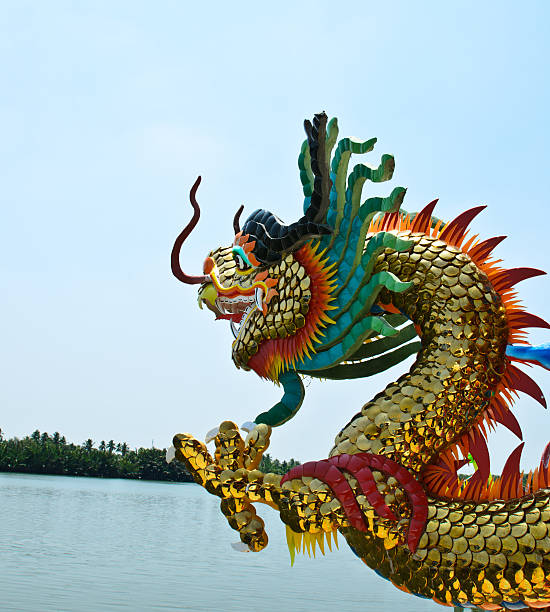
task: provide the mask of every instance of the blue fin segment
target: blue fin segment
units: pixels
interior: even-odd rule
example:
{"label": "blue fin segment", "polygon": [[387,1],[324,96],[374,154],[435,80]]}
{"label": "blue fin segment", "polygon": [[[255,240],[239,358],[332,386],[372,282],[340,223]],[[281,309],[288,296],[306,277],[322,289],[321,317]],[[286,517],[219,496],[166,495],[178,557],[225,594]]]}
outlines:
{"label": "blue fin segment", "polygon": [[535,363],[549,370],[550,370],[550,342],[536,346],[524,345],[508,345],[507,348],[506,353],[509,357],[523,360]]}

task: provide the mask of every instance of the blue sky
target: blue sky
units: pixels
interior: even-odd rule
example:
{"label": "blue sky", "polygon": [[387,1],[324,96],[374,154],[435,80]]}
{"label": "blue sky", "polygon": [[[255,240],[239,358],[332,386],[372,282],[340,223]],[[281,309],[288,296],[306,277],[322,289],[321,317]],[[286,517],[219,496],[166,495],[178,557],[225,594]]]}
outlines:
{"label": "blue sky", "polygon": [[[550,268],[547,235],[548,108],[549,6],[547,2],[363,2],[279,2],[267,9],[259,3],[123,2],[3,2],[0,14],[0,146],[2,218],[1,241],[4,296],[0,304],[2,327],[1,429],[9,436],[57,429],[73,441],[113,439],[139,445],[167,446],[175,432],[190,431],[199,437],[226,417],[243,423],[280,399],[279,389],[233,367],[230,357],[230,328],[196,307],[196,291],[179,283],[171,276],[169,259],[172,242],[189,217],[187,191],[199,173],[204,177],[199,193],[202,221],[182,253],[186,269],[198,273],[208,250],[232,240],[232,217],[242,202],[248,213],[260,206],[272,210],[287,222],[299,217],[302,199],[296,162],[303,136],[302,120],[323,109],[340,120],[341,135],[380,139],[367,162],[374,163],[383,152],[396,155],[396,171],[392,183],[372,186],[370,194],[386,195],[395,184],[408,187],[404,208],[414,211],[439,196],[437,215],[449,219],[473,205],[488,204],[488,209],[473,222],[481,236],[509,235],[497,252],[509,266]],[[361,406],[402,369],[376,378],[342,383],[313,381],[298,417],[273,433],[272,454],[306,460],[325,457],[337,432]],[[550,414],[523,396],[516,410],[527,438],[524,466],[535,466],[550,435]],[[523,282],[519,291],[530,311],[549,319],[548,280],[544,277]],[[496,468],[517,444],[512,436],[501,432],[492,442]],[[544,390],[550,392],[550,378],[543,370],[533,372]],[[532,342],[550,342],[549,332],[533,331]]]}

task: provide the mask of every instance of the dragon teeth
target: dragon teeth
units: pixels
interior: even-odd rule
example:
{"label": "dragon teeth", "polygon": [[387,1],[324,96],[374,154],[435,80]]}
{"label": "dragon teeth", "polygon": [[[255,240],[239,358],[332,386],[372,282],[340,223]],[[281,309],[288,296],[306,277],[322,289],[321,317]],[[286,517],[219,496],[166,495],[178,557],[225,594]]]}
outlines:
{"label": "dragon teeth", "polygon": [[235,339],[237,339],[243,327],[243,323],[247,318],[249,314],[253,309],[252,304],[246,308],[239,324],[237,324],[234,320],[230,319],[230,327]]}
{"label": "dragon teeth", "polygon": [[219,310],[224,314],[233,314],[239,312],[243,312],[248,306],[254,302],[254,296],[239,296],[235,298],[229,298],[221,296],[216,299],[216,304]]}
{"label": "dragon teeth", "polygon": [[230,327],[234,337],[237,338],[240,330],[239,326],[232,320],[230,322]]}
{"label": "dragon teeth", "polygon": [[262,289],[258,287],[255,290],[254,300],[255,300],[256,307],[262,312],[263,312],[263,298],[264,294],[263,289]]}

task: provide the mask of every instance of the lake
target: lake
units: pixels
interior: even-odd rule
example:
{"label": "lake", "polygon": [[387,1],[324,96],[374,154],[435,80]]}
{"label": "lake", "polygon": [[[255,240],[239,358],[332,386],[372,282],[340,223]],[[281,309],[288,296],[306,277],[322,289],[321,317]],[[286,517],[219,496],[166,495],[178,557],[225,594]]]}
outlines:
{"label": "lake", "polygon": [[335,612],[395,611],[422,612],[444,609],[432,602],[404,594],[370,570],[350,550],[340,537],[340,550],[312,559],[298,554],[294,567],[290,567],[284,527],[274,510],[258,505],[258,513],[264,518],[270,541],[268,547],[260,553],[244,553],[233,550],[229,544],[240,540],[219,511],[219,500],[194,484],[0,473],[0,610],[14,612],[192,611],[225,612]]}

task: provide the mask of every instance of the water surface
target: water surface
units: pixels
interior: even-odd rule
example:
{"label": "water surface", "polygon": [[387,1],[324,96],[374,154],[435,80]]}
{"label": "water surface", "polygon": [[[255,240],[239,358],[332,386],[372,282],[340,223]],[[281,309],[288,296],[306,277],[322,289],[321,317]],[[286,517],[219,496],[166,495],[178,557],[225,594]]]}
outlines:
{"label": "water surface", "polygon": [[268,547],[260,553],[240,553],[229,546],[239,539],[219,511],[219,501],[195,484],[11,474],[0,473],[0,610],[14,612],[80,612],[161,611],[184,610],[195,612],[325,612],[393,611],[422,612],[443,608],[431,602],[404,594],[370,570],[352,554],[342,537],[339,551],[312,559],[298,555],[294,567],[290,565],[284,530],[276,512],[268,507],[258,506],[270,539]]}

